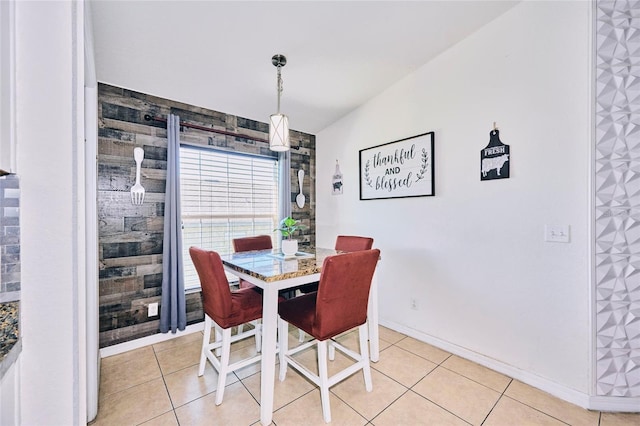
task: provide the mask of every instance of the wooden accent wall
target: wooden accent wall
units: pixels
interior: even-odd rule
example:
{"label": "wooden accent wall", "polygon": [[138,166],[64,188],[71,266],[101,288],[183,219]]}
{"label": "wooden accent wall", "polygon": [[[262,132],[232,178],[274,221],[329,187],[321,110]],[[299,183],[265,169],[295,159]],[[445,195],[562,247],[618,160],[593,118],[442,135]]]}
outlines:
{"label": "wooden accent wall", "polygon": [[[161,303],[163,223],[167,149],[166,124],[158,121],[146,121],[144,115],[165,117],[170,113],[179,115],[182,121],[268,140],[268,124],[100,83],[98,105],[99,129],[98,156],[99,295],[100,348],[159,333],[159,317],[147,318],[147,304],[154,302]],[[293,216],[301,220],[309,227],[300,238],[302,245],[315,245],[315,136],[291,130],[292,145],[300,148],[291,150],[291,198]],[[181,130],[181,140],[232,151],[273,155],[266,143],[187,128]],[[141,182],[146,190],[144,205],[132,205],[129,191],[135,180],[135,166],[133,151],[135,147],[144,147],[145,155],[141,172]],[[203,318],[200,292],[187,294],[187,318],[189,324],[200,322]],[[305,172],[304,191],[307,201],[303,209],[297,207],[295,200],[298,191],[297,172],[301,167]]]}

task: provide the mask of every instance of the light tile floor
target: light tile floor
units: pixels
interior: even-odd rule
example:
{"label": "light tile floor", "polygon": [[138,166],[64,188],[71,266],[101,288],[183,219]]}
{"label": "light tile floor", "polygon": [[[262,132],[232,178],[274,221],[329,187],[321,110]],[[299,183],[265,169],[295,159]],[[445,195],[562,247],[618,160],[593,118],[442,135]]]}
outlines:
{"label": "light tile floor", "polygon": [[[361,372],[331,388],[332,425],[492,425],[640,425],[640,414],[603,413],[585,410],[491,370],[381,326],[380,331],[380,362],[372,363],[373,391],[366,393]],[[202,332],[193,334],[103,359],[102,365],[98,416],[90,425],[255,425],[259,424],[260,379],[258,363],[228,376],[223,402],[219,407],[214,404],[217,375],[209,364],[203,377],[197,377]],[[273,424],[278,426],[297,425],[323,425],[319,391],[309,382],[290,368],[283,383],[276,379]],[[232,359],[256,352],[253,339],[232,345]],[[299,353],[299,360],[313,370],[315,363],[315,350]],[[357,333],[351,332],[338,337],[344,345],[357,349]],[[330,371],[349,362],[337,352]],[[290,347],[297,344],[297,330],[290,330]]]}

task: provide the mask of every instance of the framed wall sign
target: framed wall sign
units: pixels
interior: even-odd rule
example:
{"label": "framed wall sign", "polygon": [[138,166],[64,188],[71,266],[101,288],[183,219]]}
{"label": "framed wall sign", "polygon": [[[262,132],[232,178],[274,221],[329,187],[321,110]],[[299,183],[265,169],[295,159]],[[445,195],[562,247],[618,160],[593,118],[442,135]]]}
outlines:
{"label": "framed wall sign", "polygon": [[434,183],[434,131],[364,149],[359,151],[360,177],[360,200],[430,196],[435,196]]}

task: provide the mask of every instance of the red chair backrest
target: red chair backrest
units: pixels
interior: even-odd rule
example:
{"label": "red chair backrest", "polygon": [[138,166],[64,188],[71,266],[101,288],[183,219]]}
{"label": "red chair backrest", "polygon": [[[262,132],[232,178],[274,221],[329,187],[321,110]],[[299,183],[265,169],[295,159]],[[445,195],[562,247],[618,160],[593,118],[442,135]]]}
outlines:
{"label": "red chair backrest", "polygon": [[223,324],[230,315],[232,307],[232,298],[228,280],[224,272],[222,261],[218,253],[214,251],[207,251],[194,247],[190,247],[189,252],[194,265],[200,280],[202,290],[203,308],[206,314],[219,324]]}
{"label": "red chair backrest", "polygon": [[381,250],[375,249],[334,255],[324,259],[316,301],[316,322],[313,326],[320,341],[324,340],[365,323],[367,318],[367,308],[371,283]]}
{"label": "red chair backrest", "polygon": [[371,250],[373,243],[373,238],[368,237],[339,235],[336,239],[335,250],[349,252],[365,250]]}
{"label": "red chair backrest", "polygon": [[270,235],[260,235],[258,236],[237,238],[232,241],[235,252],[243,252],[248,251],[259,250],[272,249],[272,241]]}

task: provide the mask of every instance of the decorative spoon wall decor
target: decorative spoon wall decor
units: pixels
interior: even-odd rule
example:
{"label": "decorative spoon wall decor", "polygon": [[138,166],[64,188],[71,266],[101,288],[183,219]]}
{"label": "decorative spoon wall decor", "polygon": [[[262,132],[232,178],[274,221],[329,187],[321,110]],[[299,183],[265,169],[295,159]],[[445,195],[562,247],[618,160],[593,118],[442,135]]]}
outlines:
{"label": "decorative spoon wall decor", "polygon": [[304,176],[304,170],[300,169],[298,172],[299,189],[299,193],[296,197],[296,202],[299,208],[303,208],[306,200],[305,196],[302,192]]}

